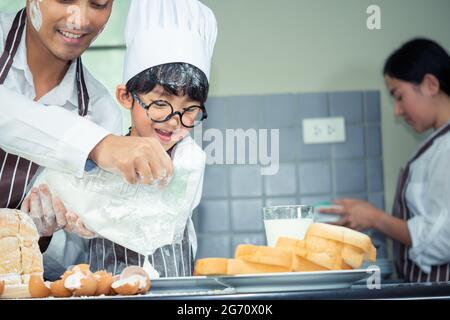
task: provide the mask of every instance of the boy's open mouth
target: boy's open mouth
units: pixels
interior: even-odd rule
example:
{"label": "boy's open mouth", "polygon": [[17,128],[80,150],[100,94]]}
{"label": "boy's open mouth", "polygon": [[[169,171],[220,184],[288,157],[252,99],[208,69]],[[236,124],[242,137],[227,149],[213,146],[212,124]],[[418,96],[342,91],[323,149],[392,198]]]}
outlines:
{"label": "boy's open mouth", "polygon": [[156,132],[161,140],[167,142],[167,141],[171,141],[172,136],[173,132],[166,131],[161,129],[155,129]]}

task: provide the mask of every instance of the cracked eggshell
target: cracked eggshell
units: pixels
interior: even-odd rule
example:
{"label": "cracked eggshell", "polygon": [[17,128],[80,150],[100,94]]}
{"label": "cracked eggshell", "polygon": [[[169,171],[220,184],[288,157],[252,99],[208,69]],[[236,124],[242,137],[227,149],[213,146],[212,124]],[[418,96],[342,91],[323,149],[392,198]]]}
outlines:
{"label": "cracked eggshell", "polygon": [[97,280],[89,269],[89,265],[81,265],[73,267],[70,271],[72,272],[64,279],[64,286],[69,290],[73,291],[73,296],[91,296],[95,295],[97,288]]}
{"label": "cracked eggshell", "polygon": [[113,278],[112,274],[107,272],[103,270],[95,272],[94,275],[95,280],[96,278],[97,284],[97,289],[95,293],[96,296],[103,295],[110,295],[112,294],[112,290],[111,286],[113,282]]}
{"label": "cracked eggshell", "polygon": [[50,288],[45,284],[41,275],[31,275],[29,282],[29,291],[32,298],[46,298],[50,296],[51,292]]}
{"label": "cracked eggshell", "polygon": [[151,284],[150,278],[148,274],[142,267],[136,266],[129,266],[123,270],[120,276],[121,280],[132,276],[141,276],[145,278],[145,286],[139,286],[138,294],[145,294],[149,291]]}
{"label": "cracked eggshell", "polygon": [[135,295],[138,293],[139,289],[139,281],[131,282],[127,282],[123,280],[125,279],[121,279],[116,281],[112,284],[112,288],[116,294],[123,295]]}
{"label": "cracked eggshell", "polygon": [[68,290],[64,285],[64,281],[65,279],[64,278],[53,282],[50,284],[50,288],[52,296],[57,297],[71,297],[72,295],[72,291]]}

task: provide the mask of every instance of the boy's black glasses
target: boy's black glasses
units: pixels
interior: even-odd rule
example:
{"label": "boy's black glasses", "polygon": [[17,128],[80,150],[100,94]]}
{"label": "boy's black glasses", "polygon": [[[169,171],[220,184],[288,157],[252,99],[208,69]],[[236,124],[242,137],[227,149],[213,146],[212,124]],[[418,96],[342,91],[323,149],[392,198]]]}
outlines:
{"label": "boy's black glasses", "polygon": [[172,106],[168,101],[162,100],[156,100],[151,103],[147,105],[138,97],[136,93],[132,93],[133,98],[142,108],[146,110],[147,116],[153,121],[159,123],[168,122],[174,115],[179,115],[181,122],[183,126],[188,128],[192,128],[200,124],[203,120],[207,119],[207,113],[205,108],[202,104],[201,106],[195,105],[184,108],[182,112],[176,111],[175,113]]}

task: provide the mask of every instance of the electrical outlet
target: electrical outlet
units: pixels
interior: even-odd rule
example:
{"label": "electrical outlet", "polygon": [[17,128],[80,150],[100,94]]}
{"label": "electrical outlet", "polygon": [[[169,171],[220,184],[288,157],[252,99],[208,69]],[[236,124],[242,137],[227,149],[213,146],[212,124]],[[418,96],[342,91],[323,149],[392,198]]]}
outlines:
{"label": "electrical outlet", "polygon": [[346,138],[345,133],[345,121],[343,117],[337,117],[333,118],[311,118],[303,120],[303,139],[305,144],[313,144],[330,143],[345,142]]}

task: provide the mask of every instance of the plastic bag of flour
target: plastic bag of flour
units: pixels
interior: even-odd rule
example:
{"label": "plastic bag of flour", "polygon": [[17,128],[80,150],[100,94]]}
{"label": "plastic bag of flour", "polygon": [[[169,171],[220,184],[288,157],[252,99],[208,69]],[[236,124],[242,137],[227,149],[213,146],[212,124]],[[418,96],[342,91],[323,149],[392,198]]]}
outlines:
{"label": "plastic bag of flour", "polygon": [[71,175],[48,169],[44,169],[33,184],[37,186],[44,183],[48,185],[51,192],[60,197],[68,210],[77,213],[88,228],[103,237],[134,251],[144,255],[150,255],[158,248],[168,244],[181,242],[187,221],[195,207],[200,201],[205,163],[205,154],[189,135],[175,146],[172,157],[174,168],[174,174],[172,179],[166,187],[162,188],[146,185],[131,185],[125,182],[122,177],[97,168],[89,172],[81,179],[75,177]]}

